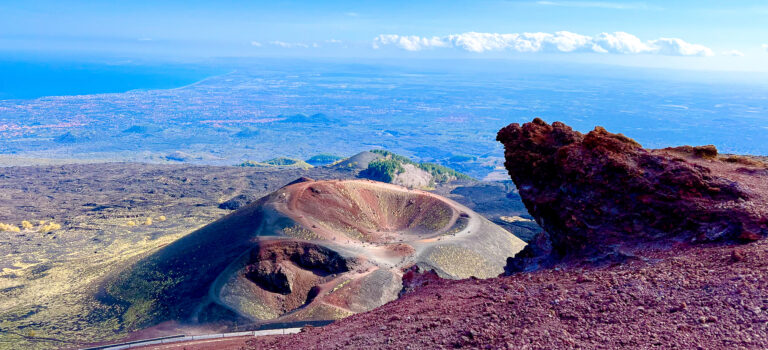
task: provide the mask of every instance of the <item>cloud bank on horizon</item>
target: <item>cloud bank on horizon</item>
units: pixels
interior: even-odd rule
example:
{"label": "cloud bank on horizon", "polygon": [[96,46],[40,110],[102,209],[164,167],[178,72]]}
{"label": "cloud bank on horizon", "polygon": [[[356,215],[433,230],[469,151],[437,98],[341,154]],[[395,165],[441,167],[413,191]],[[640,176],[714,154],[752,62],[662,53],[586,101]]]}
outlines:
{"label": "cloud bank on horizon", "polygon": [[424,37],[412,35],[407,36],[392,34],[383,34],[376,37],[373,42],[373,47],[377,49],[388,46],[392,46],[409,51],[418,51],[430,49],[447,48],[457,49],[475,53],[480,53],[494,51],[509,51],[525,53],[550,52],[566,53],[581,52],[623,54],[654,54],[674,56],[714,56],[713,50],[703,45],[690,43],[678,38],[661,38],[653,40],[644,41],[634,35],[625,32],[601,33],[595,36],[588,36],[566,31],[559,31],[554,33],[489,33],[471,32],[442,36]]}
{"label": "cloud bank on horizon", "polygon": [[537,1],[536,4],[548,6],[571,7],[598,8],[622,10],[645,9],[650,8],[647,4],[640,2],[641,3],[621,2],[590,1]]}

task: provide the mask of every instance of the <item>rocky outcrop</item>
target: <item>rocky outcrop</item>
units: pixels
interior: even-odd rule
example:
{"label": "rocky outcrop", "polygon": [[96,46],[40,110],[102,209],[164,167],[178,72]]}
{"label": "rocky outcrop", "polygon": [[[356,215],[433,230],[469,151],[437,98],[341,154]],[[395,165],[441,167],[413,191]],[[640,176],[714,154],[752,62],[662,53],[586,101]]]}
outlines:
{"label": "rocky outcrop", "polygon": [[402,283],[403,287],[399,294],[400,297],[406,294],[411,293],[420,288],[433,283],[439,283],[442,278],[433,270],[426,271],[422,269],[417,265],[414,265],[404,271],[402,278]]}
{"label": "rocky outcrop", "polygon": [[538,119],[524,125],[512,124],[499,131],[497,138],[505,147],[505,165],[529,212],[549,235],[549,241],[538,248],[534,244],[518,255],[529,262],[514,262],[513,270],[525,269],[534,255],[550,250],[546,245],[551,243],[551,258],[555,260],[578,258],[593,261],[622,259],[632,255],[634,248],[667,242],[721,241],[725,240],[750,241],[768,234],[768,175],[760,165],[730,161],[718,155],[714,146],[692,147],[658,150],[649,150],[622,134],[613,134],[600,127],[584,135],[559,122],[550,125]]}

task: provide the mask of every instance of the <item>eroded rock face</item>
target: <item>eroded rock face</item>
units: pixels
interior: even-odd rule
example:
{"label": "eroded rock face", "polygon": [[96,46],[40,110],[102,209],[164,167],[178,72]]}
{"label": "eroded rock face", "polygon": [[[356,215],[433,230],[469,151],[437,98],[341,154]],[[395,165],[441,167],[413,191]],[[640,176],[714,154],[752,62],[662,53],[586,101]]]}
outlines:
{"label": "eroded rock face", "polygon": [[[277,314],[283,314],[304,307],[313,302],[321,290],[319,286],[329,283],[333,283],[335,279],[355,268],[364,266],[354,258],[345,257],[333,250],[323,246],[301,241],[279,239],[261,241],[247,254],[237,275],[244,277],[254,285],[246,283],[240,284],[240,288],[253,288],[250,298],[257,299],[262,306]],[[254,309],[256,314],[265,310]]]}
{"label": "eroded rock face", "polygon": [[296,283],[302,280],[309,280],[309,286],[305,288],[304,294],[319,280],[328,275],[349,271],[349,261],[334,251],[324,247],[308,243],[291,241],[277,241],[258,245],[251,250],[247,264],[243,270],[246,278],[268,291],[284,295],[290,294],[297,291]]}
{"label": "eroded rock face", "polygon": [[[624,135],[610,133],[600,126],[584,135],[559,122],[550,125],[538,119],[524,125],[512,124],[499,131],[497,138],[505,147],[505,165],[529,212],[548,233],[553,257],[560,259],[572,257],[619,258],[639,245],[665,241],[753,240],[768,234],[768,176],[760,173],[759,165],[750,166],[720,159],[714,146],[648,150]],[[521,256],[534,255],[536,248],[533,243]],[[538,251],[548,251],[545,243]]]}

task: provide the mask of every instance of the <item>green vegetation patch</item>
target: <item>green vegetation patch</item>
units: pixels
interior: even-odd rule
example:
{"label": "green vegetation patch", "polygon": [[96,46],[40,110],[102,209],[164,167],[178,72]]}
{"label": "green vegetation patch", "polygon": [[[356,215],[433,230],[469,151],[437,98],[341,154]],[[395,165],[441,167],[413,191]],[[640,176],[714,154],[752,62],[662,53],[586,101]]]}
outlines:
{"label": "green vegetation patch", "polygon": [[304,161],[290,158],[282,157],[278,157],[280,158],[275,158],[261,162],[249,161],[245,161],[237,166],[246,167],[293,167],[305,169],[313,168],[313,166],[308,163]]}
{"label": "green vegetation patch", "polygon": [[438,164],[432,163],[420,163],[418,166],[429,173],[433,176],[435,182],[446,182],[456,180],[468,180],[472,178],[465,174],[459,172],[455,170]]}
{"label": "green vegetation patch", "polygon": [[435,183],[442,183],[457,180],[468,180],[473,178],[467,175],[445,166],[433,163],[417,163],[406,157],[396,154],[390,151],[377,149],[370,152],[382,155],[384,158],[377,160],[371,162],[363,175],[374,180],[388,182],[392,182],[396,175],[405,171],[403,164],[411,164],[431,174]]}
{"label": "green vegetation patch", "polygon": [[370,162],[368,167],[365,171],[365,176],[374,180],[386,182],[392,182],[397,174],[403,173],[405,170],[401,162],[395,159],[385,158],[386,159],[381,159]]}
{"label": "green vegetation patch", "polygon": [[369,152],[379,154],[383,156],[387,159],[392,159],[399,162],[403,163],[408,164],[418,165],[419,164],[406,157],[401,155],[396,154],[388,150],[374,149]]}

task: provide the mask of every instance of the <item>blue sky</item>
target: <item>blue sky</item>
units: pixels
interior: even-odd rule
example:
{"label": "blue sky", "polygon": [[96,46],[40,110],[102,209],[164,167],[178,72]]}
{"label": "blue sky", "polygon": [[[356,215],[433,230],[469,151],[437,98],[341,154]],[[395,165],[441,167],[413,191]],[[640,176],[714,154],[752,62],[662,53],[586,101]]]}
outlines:
{"label": "blue sky", "polygon": [[525,1],[521,0],[427,1],[144,1],[68,1],[0,0],[0,52],[111,55],[134,57],[267,57],[476,58],[517,58],[719,70],[768,71],[768,4],[764,1]]}

